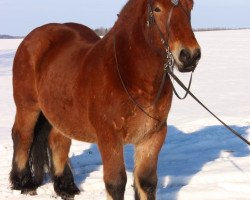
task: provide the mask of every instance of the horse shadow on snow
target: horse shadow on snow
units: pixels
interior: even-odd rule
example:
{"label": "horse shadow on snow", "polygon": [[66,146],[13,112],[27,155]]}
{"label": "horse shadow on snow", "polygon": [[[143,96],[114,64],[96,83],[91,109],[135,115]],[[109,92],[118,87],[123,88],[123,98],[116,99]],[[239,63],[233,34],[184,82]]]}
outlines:
{"label": "horse shadow on snow", "polygon": [[[232,157],[244,157],[249,156],[250,152],[248,146],[225,129],[223,126],[216,125],[214,126],[208,126],[194,132],[186,133],[179,130],[174,126],[168,126],[168,135],[164,145],[159,156],[158,167],[158,189],[157,193],[158,199],[171,200],[177,199],[179,191],[185,186],[188,185],[189,181],[199,172],[201,171],[204,165],[219,158],[222,152],[227,152],[230,156],[226,158],[237,170],[241,171],[240,167],[229,158]],[[103,166],[97,145],[91,145],[91,147],[79,155],[71,157],[71,162],[76,183],[79,185],[84,182],[89,175],[93,172],[100,169]],[[133,154],[134,150],[132,145],[127,145],[124,150],[125,154],[126,169],[128,172],[132,172],[134,163],[133,158]],[[244,136],[247,136],[247,131],[250,127],[250,126],[238,127],[240,126],[230,126]]]}

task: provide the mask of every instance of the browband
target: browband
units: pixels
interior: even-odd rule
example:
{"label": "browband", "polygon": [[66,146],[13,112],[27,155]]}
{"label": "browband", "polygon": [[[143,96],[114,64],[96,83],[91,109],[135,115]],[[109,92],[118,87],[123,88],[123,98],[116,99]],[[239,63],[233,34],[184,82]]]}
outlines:
{"label": "browband", "polygon": [[179,3],[179,0],[171,0],[171,1],[176,7]]}

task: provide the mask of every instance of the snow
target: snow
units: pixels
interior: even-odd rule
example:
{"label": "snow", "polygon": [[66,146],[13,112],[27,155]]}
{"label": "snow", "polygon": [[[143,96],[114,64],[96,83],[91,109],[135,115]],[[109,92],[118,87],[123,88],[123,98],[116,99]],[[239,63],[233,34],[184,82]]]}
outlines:
{"label": "snow", "polygon": [[20,43],[21,43],[22,39],[0,39],[1,43],[0,41],[1,46],[0,44],[0,50],[16,50],[16,49]]}
{"label": "snow", "polygon": [[[250,167],[250,154],[249,147],[229,132],[205,111],[189,96],[184,102],[174,99],[168,122],[168,135],[159,157],[158,174],[159,178],[157,195],[159,200],[226,200],[243,200],[250,199]],[[246,138],[250,140],[250,78],[250,61],[249,57],[250,47],[250,30],[238,30],[235,31],[196,32],[196,36],[202,48],[202,59],[195,73],[191,90],[202,101],[232,127],[239,132]],[[16,200],[33,199],[43,200],[52,199],[61,199],[53,192],[53,186],[49,178],[42,187],[37,190],[38,196],[22,196],[19,191],[12,191],[9,184],[8,175],[11,167],[12,151],[11,129],[15,113],[15,108],[12,96],[12,82],[11,67],[16,49],[21,40],[0,40],[0,150],[2,158],[0,168],[0,199]],[[76,196],[75,199],[85,199],[94,200],[106,198],[103,180],[102,162],[96,145],[74,141],[71,148],[70,159],[75,180],[81,191],[80,195]],[[125,156],[128,179],[125,196],[126,200],[133,200],[133,147],[129,144],[125,149]],[[177,73],[184,82],[188,82],[188,76]]]}

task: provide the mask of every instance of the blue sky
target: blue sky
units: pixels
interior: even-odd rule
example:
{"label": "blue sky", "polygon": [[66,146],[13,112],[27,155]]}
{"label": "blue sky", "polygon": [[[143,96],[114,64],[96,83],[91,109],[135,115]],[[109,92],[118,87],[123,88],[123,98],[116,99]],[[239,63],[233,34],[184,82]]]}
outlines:
{"label": "blue sky", "polygon": [[[20,1],[14,0],[0,0],[0,34],[25,35],[38,26],[51,22],[68,22],[72,21],[87,25],[92,28],[102,27],[111,27],[114,23],[116,19],[116,15],[127,1],[125,0],[24,0]],[[194,28],[205,28],[218,27],[229,28],[250,27],[250,0],[195,0],[195,6],[192,15],[192,23]]]}

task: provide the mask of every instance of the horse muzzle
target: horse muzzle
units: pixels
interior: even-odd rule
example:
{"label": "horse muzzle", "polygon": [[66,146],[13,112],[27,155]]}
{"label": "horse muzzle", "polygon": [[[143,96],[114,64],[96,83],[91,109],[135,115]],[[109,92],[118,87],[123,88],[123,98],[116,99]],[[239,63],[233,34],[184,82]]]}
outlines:
{"label": "horse muzzle", "polygon": [[192,52],[190,50],[186,49],[182,49],[180,52],[179,57],[179,62],[182,64],[178,66],[178,70],[181,72],[189,72],[194,71],[201,57],[201,51],[199,47]]}

